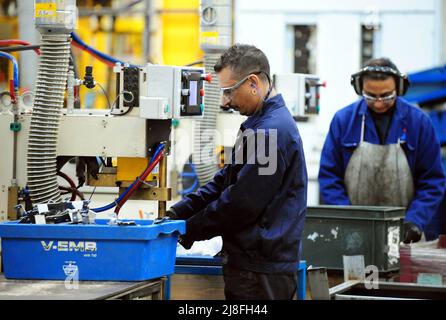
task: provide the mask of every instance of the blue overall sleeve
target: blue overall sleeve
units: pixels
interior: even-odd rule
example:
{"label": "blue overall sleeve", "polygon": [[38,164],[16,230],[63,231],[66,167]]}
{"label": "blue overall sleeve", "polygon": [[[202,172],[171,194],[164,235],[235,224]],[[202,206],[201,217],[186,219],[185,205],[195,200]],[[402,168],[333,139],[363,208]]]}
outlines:
{"label": "blue overall sleeve", "polygon": [[[227,233],[235,233],[244,229],[255,222],[268,205],[271,200],[280,189],[283,179],[286,167],[284,158],[279,149],[277,155],[277,168],[275,173],[270,175],[263,175],[259,174],[259,169],[265,166],[259,165],[257,161],[253,164],[243,164],[237,175],[237,182],[224,190],[219,198],[209,204],[206,208],[187,220],[186,229],[186,236],[189,241],[205,240]],[[253,163],[248,160],[248,163]]]}
{"label": "blue overall sleeve", "polygon": [[415,196],[407,210],[405,220],[417,225],[423,230],[439,207],[444,193],[445,180],[441,164],[440,146],[432,125],[427,117],[423,117],[420,125],[419,140],[418,146],[416,150],[414,177],[415,189]]}
{"label": "blue overall sleeve", "polygon": [[227,170],[227,166],[226,166],[218,172],[217,172],[212,181],[199,188],[195,193],[188,194],[183,200],[177,203],[171,207],[180,219],[187,219],[203,209],[210,203],[218,198],[221,194],[223,190],[224,186],[225,177]]}
{"label": "blue overall sleeve", "polygon": [[344,183],[344,169],[341,139],[341,127],[339,119],[336,114],[331,123],[329,131],[321,153],[320,168],[318,177],[322,199],[324,204],[333,205],[349,205],[351,204],[346,191]]}

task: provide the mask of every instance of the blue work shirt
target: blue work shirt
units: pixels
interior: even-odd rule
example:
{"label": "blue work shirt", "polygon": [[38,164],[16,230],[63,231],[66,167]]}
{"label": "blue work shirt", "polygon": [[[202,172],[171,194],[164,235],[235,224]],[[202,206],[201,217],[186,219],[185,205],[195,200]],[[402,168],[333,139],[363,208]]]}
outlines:
{"label": "blue work shirt", "polygon": [[[444,192],[445,180],[441,165],[440,146],[430,119],[422,110],[410,104],[399,96],[396,100],[394,113],[385,144],[394,144],[400,139],[413,176],[415,191],[414,197],[407,209],[405,220],[413,223],[424,230],[436,214]],[[379,140],[374,122],[369,112],[368,107],[364,99],[360,100],[338,111],[331,122],[330,129],[322,151],[320,165],[319,180],[321,195],[325,204],[338,205],[351,205],[350,201],[347,195],[344,183],[344,177],[347,165],[354,150],[359,144],[360,140],[362,117],[365,113],[365,127],[364,140],[370,143],[379,144]]]}
{"label": "blue work shirt", "polygon": [[[266,146],[274,135],[272,131],[277,132],[277,147],[268,149],[266,154],[277,151],[277,167],[274,174],[261,175],[258,170],[266,165],[257,158],[252,162],[236,163],[228,164],[214,176],[213,180],[202,187],[195,193],[189,194],[183,200],[172,207],[179,218],[186,219],[186,238],[190,241],[210,239],[216,236],[223,236],[223,251],[227,259],[227,264],[244,270],[266,273],[293,273],[297,271],[300,255],[301,238],[306,214],[307,184],[308,180],[302,142],[296,125],[281,95],[279,94],[266,101],[262,110],[248,118],[241,126],[241,130],[244,134],[249,128],[254,133],[265,132]],[[248,151],[247,160],[252,158]],[[232,152],[232,161],[236,153]]]}

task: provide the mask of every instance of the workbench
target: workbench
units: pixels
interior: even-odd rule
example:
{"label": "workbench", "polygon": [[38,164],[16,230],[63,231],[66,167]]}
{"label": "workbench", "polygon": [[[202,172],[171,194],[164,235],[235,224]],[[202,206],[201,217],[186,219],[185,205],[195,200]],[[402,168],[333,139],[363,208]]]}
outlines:
{"label": "workbench", "polygon": [[[175,275],[183,274],[190,275],[203,275],[222,276],[222,257],[216,257],[195,255],[184,256],[176,256]],[[298,285],[296,294],[298,300],[306,300],[306,261],[300,261],[298,268]],[[171,286],[172,276],[168,276],[167,279],[164,299],[170,300],[171,294]]]}
{"label": "workbench", "polygon": [[5,279],[2,273],[0,275],[0,300],[112,300],[116,299],[123,300],[141,299],[154,300],[161,300],[164,295],[164,285],[167,278],[163,277],[156,279],[146,281],[134,282],[92,281],[78,281],[78,289],[67,289],[64,281],[44,280],[19,280]]}

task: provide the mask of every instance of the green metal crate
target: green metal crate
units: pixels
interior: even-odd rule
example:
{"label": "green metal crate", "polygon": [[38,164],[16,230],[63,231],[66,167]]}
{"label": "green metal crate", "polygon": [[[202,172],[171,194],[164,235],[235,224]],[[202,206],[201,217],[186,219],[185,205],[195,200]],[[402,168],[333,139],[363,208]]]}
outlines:
{"label": "green metal crate", "polygon": [[405,214],[405,208],[395,207],[335,206],[328,206],[324,205],[308,207],[307,215],[302,240],[302,260],[306,260],[308,265],[316,267],[325,267],[330,270],[343,270],[343,255],[364,255],[365,266],[375,265],[380,272],[389,272],[399,270],[399,245],[402,234],[402,225]]}

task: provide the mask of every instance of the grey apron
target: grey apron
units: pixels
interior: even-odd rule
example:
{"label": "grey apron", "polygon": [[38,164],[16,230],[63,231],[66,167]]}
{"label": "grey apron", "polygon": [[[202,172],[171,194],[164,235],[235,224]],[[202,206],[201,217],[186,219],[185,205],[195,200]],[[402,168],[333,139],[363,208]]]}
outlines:
{"label": "grey apron", "polygon": [[412,174],[405,154],[400,144],[400,139],[397,144],[382,145],[372,144],[364,141],[365,115],[363,115],[362,120],[360,144],[353,153],[347,166],[344,180],[347,192],[352,205],[379,206],[395,206],[408,207],[414,195],[414,186]]}

